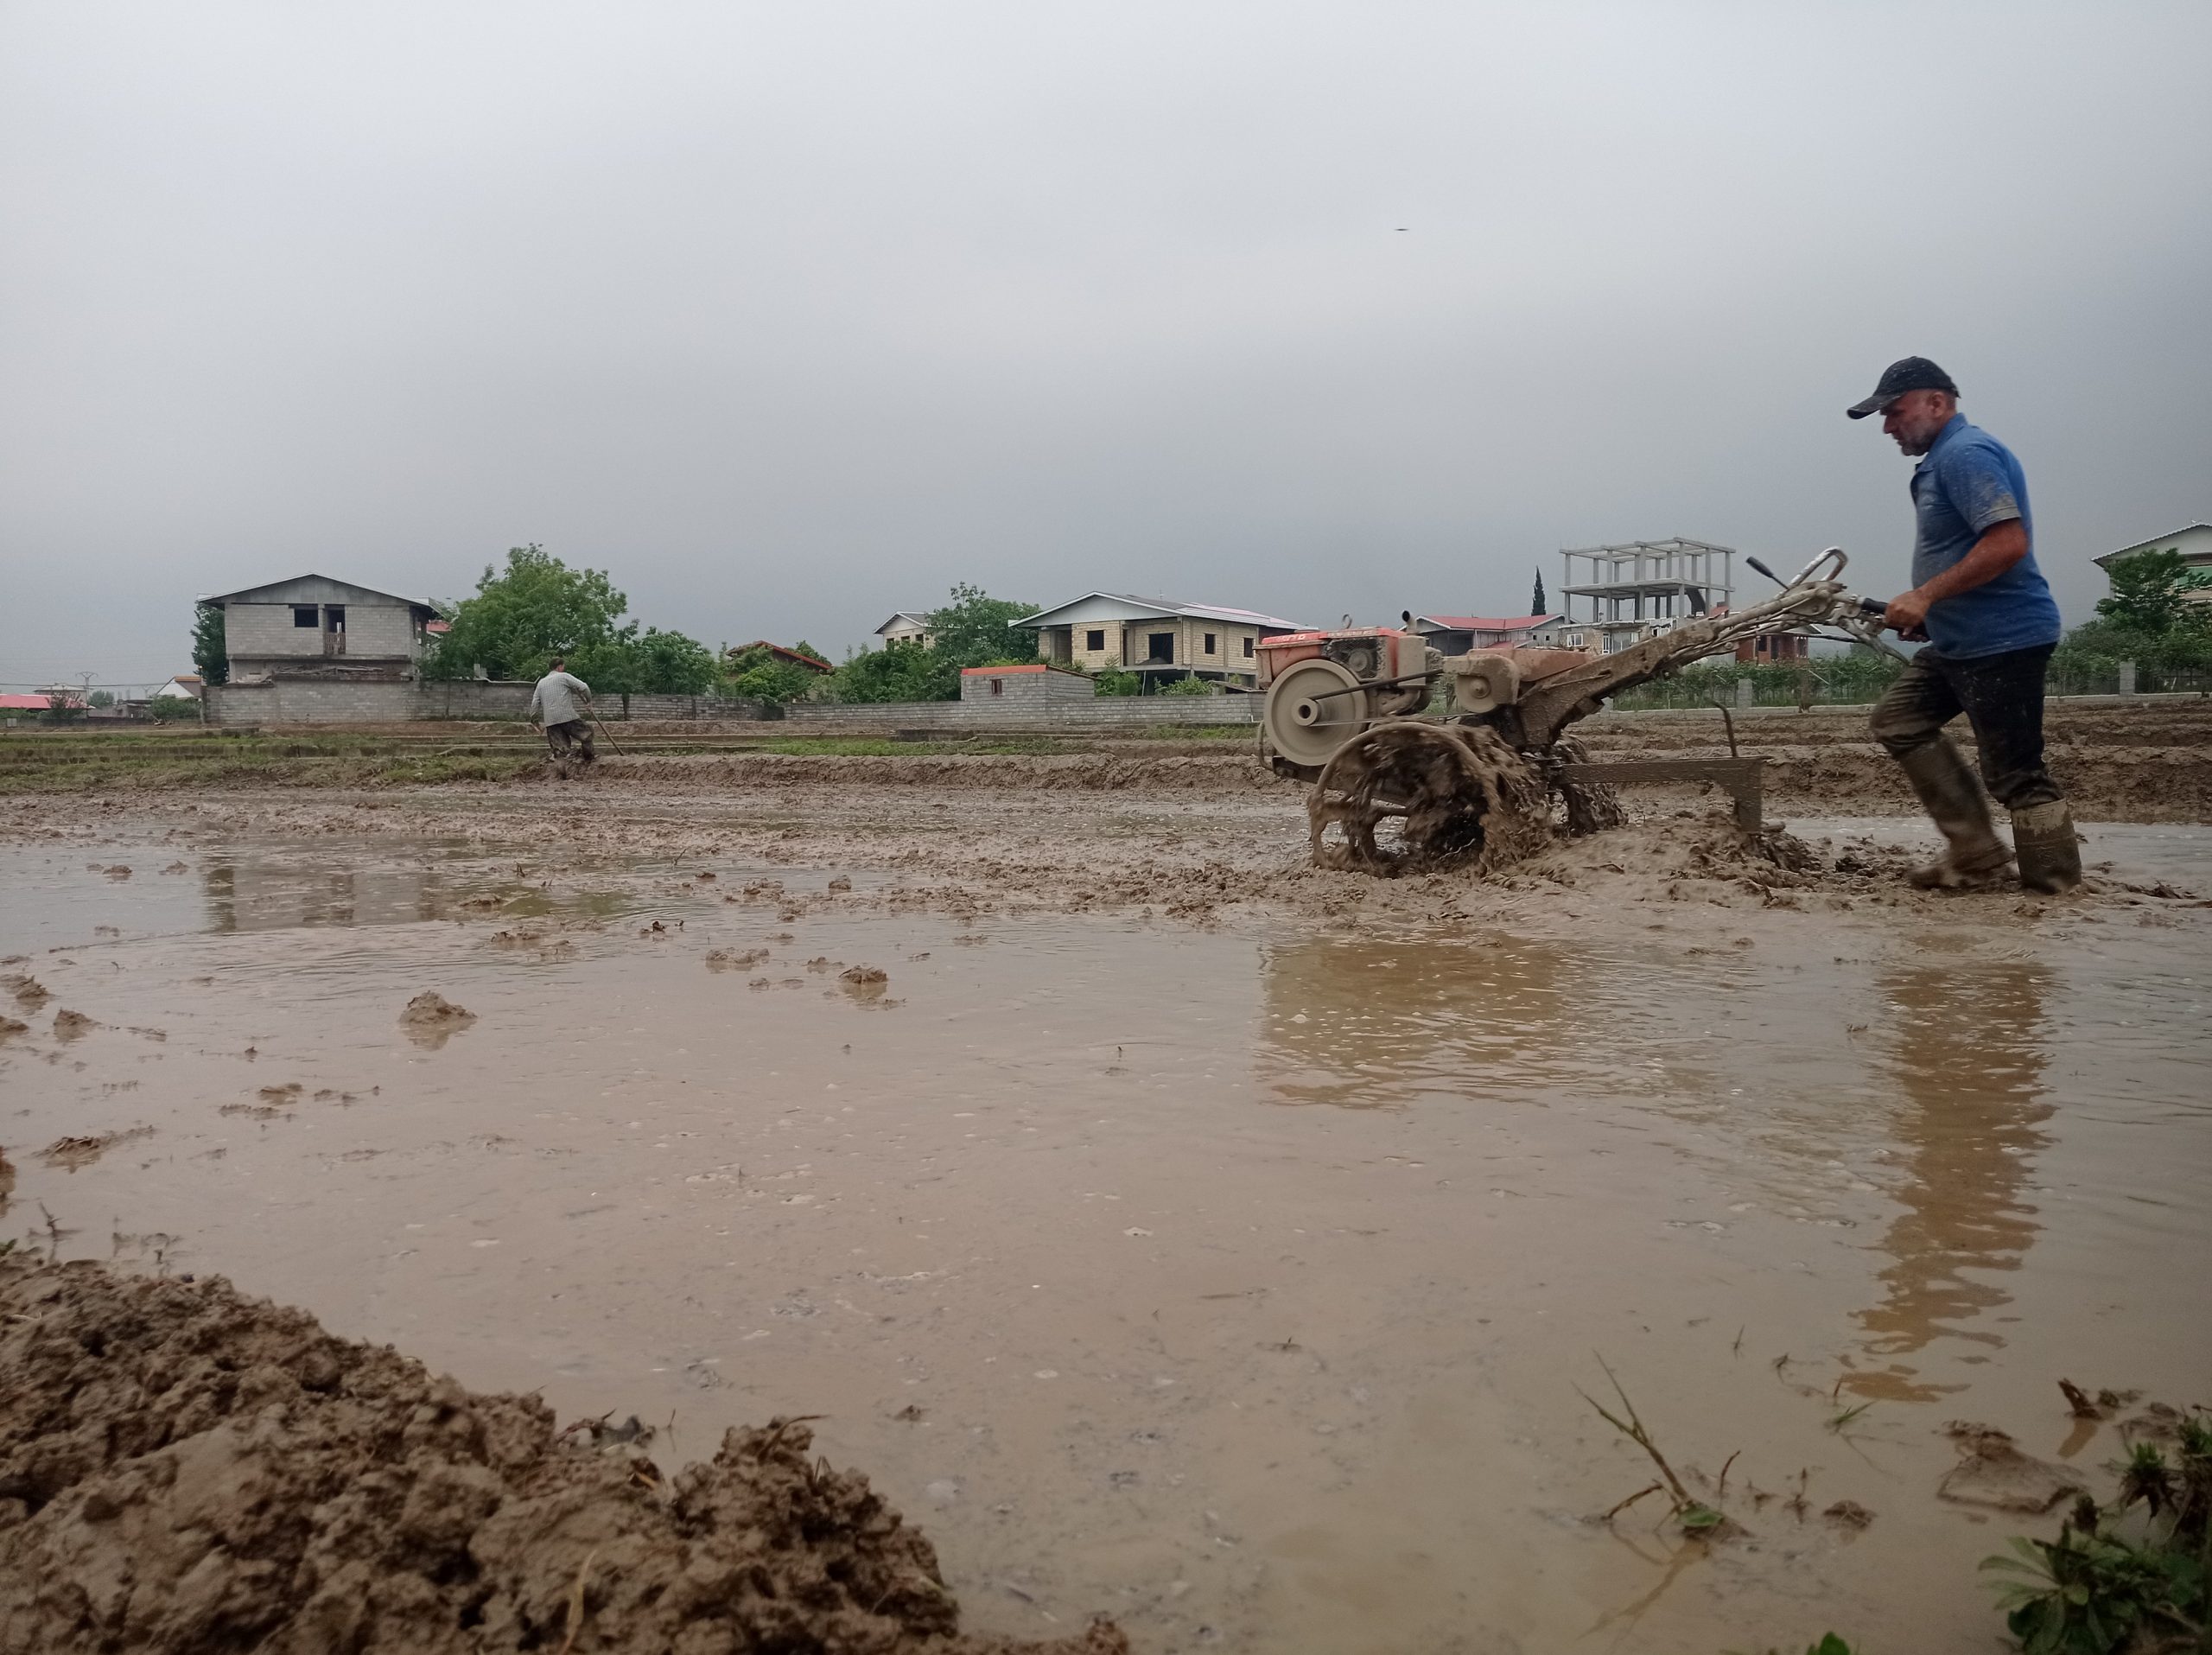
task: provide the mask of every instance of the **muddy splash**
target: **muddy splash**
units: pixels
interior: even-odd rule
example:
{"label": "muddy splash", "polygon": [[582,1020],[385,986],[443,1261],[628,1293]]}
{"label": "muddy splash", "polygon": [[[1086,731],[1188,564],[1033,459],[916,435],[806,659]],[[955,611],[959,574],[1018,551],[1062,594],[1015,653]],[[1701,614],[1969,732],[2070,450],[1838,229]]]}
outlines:
{"label": "muddy splash", "polygon": [[1109,1626],[1047,1644],[963,1637],[931,1546],[857,1475],[810,1461],[807,1425],[793,1419],[728,1432],[713,1460],[665,1480],[633,1441],[592,1448],[534,1397],[475,1394],[392,1351],[333,1339],[306,1314],[241,1296],[219,1277],[200,1283],[126,1276],[94,1264],[54,1266],[0,1258],[0,1647],[48,1652],[195,1652],[222,1648],[359,1655],[474,1655],[501,1651],[703,1652],[718,1649],[1114,1655],[1128,1645]]}

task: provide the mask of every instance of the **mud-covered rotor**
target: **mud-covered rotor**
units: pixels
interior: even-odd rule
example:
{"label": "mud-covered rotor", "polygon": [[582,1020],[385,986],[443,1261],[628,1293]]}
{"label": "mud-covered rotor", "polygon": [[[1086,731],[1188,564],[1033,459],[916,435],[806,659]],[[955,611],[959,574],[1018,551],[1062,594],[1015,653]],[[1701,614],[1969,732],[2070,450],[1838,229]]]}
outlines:
{"label": "mud-covered rotor", "polygon": [[1491,729],[1478,726],[1406,720],[1377,724],[1346,740],[1328,761],[1307,803],[1313,855],[1321,867],[1384,874],[1414,872],[1470,862],[1488,863],[1516,856],[1543,839],[1548,805],[1543,783],[1533,767]]}

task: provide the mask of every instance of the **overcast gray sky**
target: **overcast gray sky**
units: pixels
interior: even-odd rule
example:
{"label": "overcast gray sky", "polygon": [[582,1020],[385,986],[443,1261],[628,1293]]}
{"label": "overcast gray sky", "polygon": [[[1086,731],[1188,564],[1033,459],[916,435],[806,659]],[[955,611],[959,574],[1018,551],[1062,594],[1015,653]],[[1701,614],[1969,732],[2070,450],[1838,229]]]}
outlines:
{"label": "overcast gray sky", "polygon": [[2028,468],[2042,557],[2072,623],[2104,589],[2088,557],[2212,512],[2212,5],[1738,4],[1043,3],[189,4],[7,0],[0,39],[0,680],[153,679],[185,666],[192,595],[314,570],[411,594],[459,597],[510,544],[608,569],[644,620],[715,642],[804,637],[839,655],[894,609],[932,607],[956,580],[1046,605],[1094,589],[1162,593],[1324,623],[1427,611],[1517,613],[1562,544],[1687,534],[1789,560],[1840,541],[1866,590],[1899,586],[1910,539],[1904,459],[1842,411],[1896,355],[1933,354]]}

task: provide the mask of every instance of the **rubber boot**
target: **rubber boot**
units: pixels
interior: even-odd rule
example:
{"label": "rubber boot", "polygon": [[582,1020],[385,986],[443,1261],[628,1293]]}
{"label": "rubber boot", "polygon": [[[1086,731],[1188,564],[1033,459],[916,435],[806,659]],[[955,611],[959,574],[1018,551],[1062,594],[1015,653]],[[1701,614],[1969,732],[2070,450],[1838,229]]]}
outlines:
{"label": "rubber boot", "polygon": [[1946,736],[1902,755],[1898,761],[1917,797],[1948,843],[1943,856],[1907,875],[1910,883],[1922,888],[1956,889],[1988,882],[2011,863],[2011,854],[1994,831],[1986,796],[1956,748]]}
{"label": "rubber boot", "polygon": [[2020,882],[2024,888],[2050,894],[2062,894],[2079,886],[2082,877],[2079,841],[2066,800],[2061,799],[2012,811],[2012,824]]}

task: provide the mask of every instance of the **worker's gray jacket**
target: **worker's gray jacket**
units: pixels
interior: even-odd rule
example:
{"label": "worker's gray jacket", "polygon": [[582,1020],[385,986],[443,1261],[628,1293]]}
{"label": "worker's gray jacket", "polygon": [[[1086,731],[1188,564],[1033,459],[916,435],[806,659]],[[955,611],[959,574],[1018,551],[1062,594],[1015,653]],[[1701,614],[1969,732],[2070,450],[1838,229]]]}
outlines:
{"label": "worker's gray jacket", "polygon": [[584,716],[583,707],[588,703],[590,692],[587,684],[564,671],[554,671],[537,683],[527,715],[533,720],[548,727],[580,720]]}

